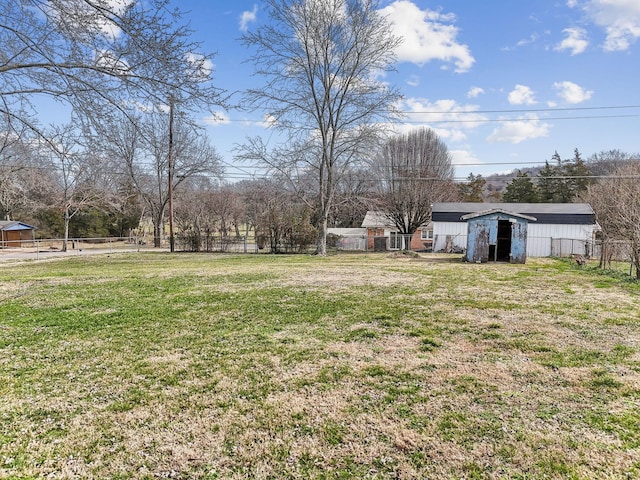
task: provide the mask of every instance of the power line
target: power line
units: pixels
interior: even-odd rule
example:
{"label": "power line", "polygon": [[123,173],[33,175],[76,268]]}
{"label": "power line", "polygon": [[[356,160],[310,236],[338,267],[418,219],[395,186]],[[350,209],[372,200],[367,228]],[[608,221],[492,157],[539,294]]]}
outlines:
{"label": "power line", "polygon": [[[467,110],[450,111],[430,110],[400,110],[399,113],[403,115],[417,115],[468,116],[486,114],[540,113],[546,113],[580,111],[596,111],[609,110],[632,109],[640,108],[640,105],[622,105],[617,106],[574,107],[554,108],[509,109]],[[399,123],[480,123],[495,122],[499,123],[517,121],[521,121],[558,120],[596,119],[629,118],[639,117],[640,114],[617,114],[615,115],[586,115],[559,117],[530,118],[526,117],[506,118],[495,119],[489,118],[482,118],[470,120],[433,120],[429,121],[423,120],[413,120],[405,121],[399,120]],[[217,125],[223,125],[226,123],[261,123],[257,120],[237,119],[226,119],[225,122],[221,122]]]}
{"label": "power line", "polygon": [[521,122],[533,122],[553,120],[573,120],[596,119],[627,118],[631,118],[640,117],[640,114],[625,114],[621,115],[582,116],[560,117],[531,118],[523,117],[495,119],[456,120],[455,119],[443,120],[416,120],[401,122],[416,124],[424,123],[431,124],[454,123],[498,123]]}
{"label": "power line", "polygon": [[618,109],[640,108],[640,105],[628,105],[624,106],[607,106],[585,107],[546,108],[534,109],[520,109],[498,110],[484,110],[462,111],[402,111],[402,113],[431,114],[459,114],[482,113],[525,113],[571,111],[597,110]]}

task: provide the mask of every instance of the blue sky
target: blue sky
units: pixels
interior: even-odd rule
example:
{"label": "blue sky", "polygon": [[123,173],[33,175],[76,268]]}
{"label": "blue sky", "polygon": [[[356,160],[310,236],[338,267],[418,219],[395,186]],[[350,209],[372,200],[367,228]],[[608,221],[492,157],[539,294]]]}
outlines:
{"label": "blue sky", "polygon": [[[475,1],[386,0],[379,4],[393,25],[395,33],[406,38],[397,53],[396,71],[384,80],[399,87],[404,97],[402,108],[407,114],[403,123],[397,126],[400,131],[425,125],[435,129],[453,154],[457,177],[466,177],[469,172],[487,174],[545,163],[557,150],[562,158],[572,158],[574,148],[578,148],[584,157],[603,150],[616,149],[631,153],[640,151],[640,0],[509,0]],[[255,0],[176,0],[194,30],[195,39],[202,42],[204,50],[217,52],[214,60],[215,84],[231,92],[261,83],[252,74],[252,66],[244,62],[250,52],[238,41],[244,29],[251,29],[268,20],[263,2]],[[250,136],[260,135],[269,138],[272,133],[261,127],[261,113],[232,110],[219,112],[221,120],[204,119],[212,141],[225,160],[230,179],[244,178],[246,174],[234,168],[233,145]]]}

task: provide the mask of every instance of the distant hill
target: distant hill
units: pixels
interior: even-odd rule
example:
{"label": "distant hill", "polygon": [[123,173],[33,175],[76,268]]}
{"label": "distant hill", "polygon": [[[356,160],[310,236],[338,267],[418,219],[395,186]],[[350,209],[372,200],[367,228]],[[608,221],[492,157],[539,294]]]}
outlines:
{"label": "distant hill", "polygon": [[513,178],[517,176],[518,171],[528,174],[528,176],[533,178],[537,176],[540,170],[545,167],[541,166],[518,168],[506,173],[499,173],[483,176],[486,180],[484,191],[484,196],[486,201],[496,201],[496,196],[500,196]]}
{"label": "distant hill", "polygon": [[[500,198],[506,187],[518,173],[518,171],[528,174],[529,177],[536,178],[541,170],[544,168],[544,164],[539,166],[518,168],[506,173],[499,173],[483,176],[486,181],[484,192],[484,197],[485,201],[494,201]],[[612,155],[608,158],[599,158],[596,156],[587,160],[587,165],[594,176],[608,175],[612,173],[617,169],[627,164],[634,162],[640,162],[640,156],[636,154],[632,155],[627,155],[620,153],[618,157]],[[613,155],[617,151],[611,151]]]}

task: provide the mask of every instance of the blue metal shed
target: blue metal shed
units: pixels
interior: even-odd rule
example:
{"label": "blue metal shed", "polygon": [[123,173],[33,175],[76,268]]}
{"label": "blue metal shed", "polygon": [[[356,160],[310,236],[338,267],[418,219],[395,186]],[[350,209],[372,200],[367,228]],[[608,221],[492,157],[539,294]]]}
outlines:
{"label": "blue metal shed", "polygon": [[467,247],[465,259],[470,262],[477,263],[492,261],[503,261],[513,263],[525,263],[526,259],[527,233],[528,223],[537,221],[535,217],[499,209],[493,209],[469,214],[460,218],[468,223]]}

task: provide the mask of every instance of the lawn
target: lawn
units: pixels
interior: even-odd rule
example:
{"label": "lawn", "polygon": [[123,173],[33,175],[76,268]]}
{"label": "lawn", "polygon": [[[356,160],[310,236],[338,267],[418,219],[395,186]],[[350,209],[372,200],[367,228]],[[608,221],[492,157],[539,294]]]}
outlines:
{"label": "lawn", "polygon": [[640,284],[561,261],[530,259],[526,265],[461,263],[458,259],[436,261],[384,255],[288,256],[130,253],[0,265],[0,478],[196,478],[213,479],[456,478],[561,479],[640,478]]}

